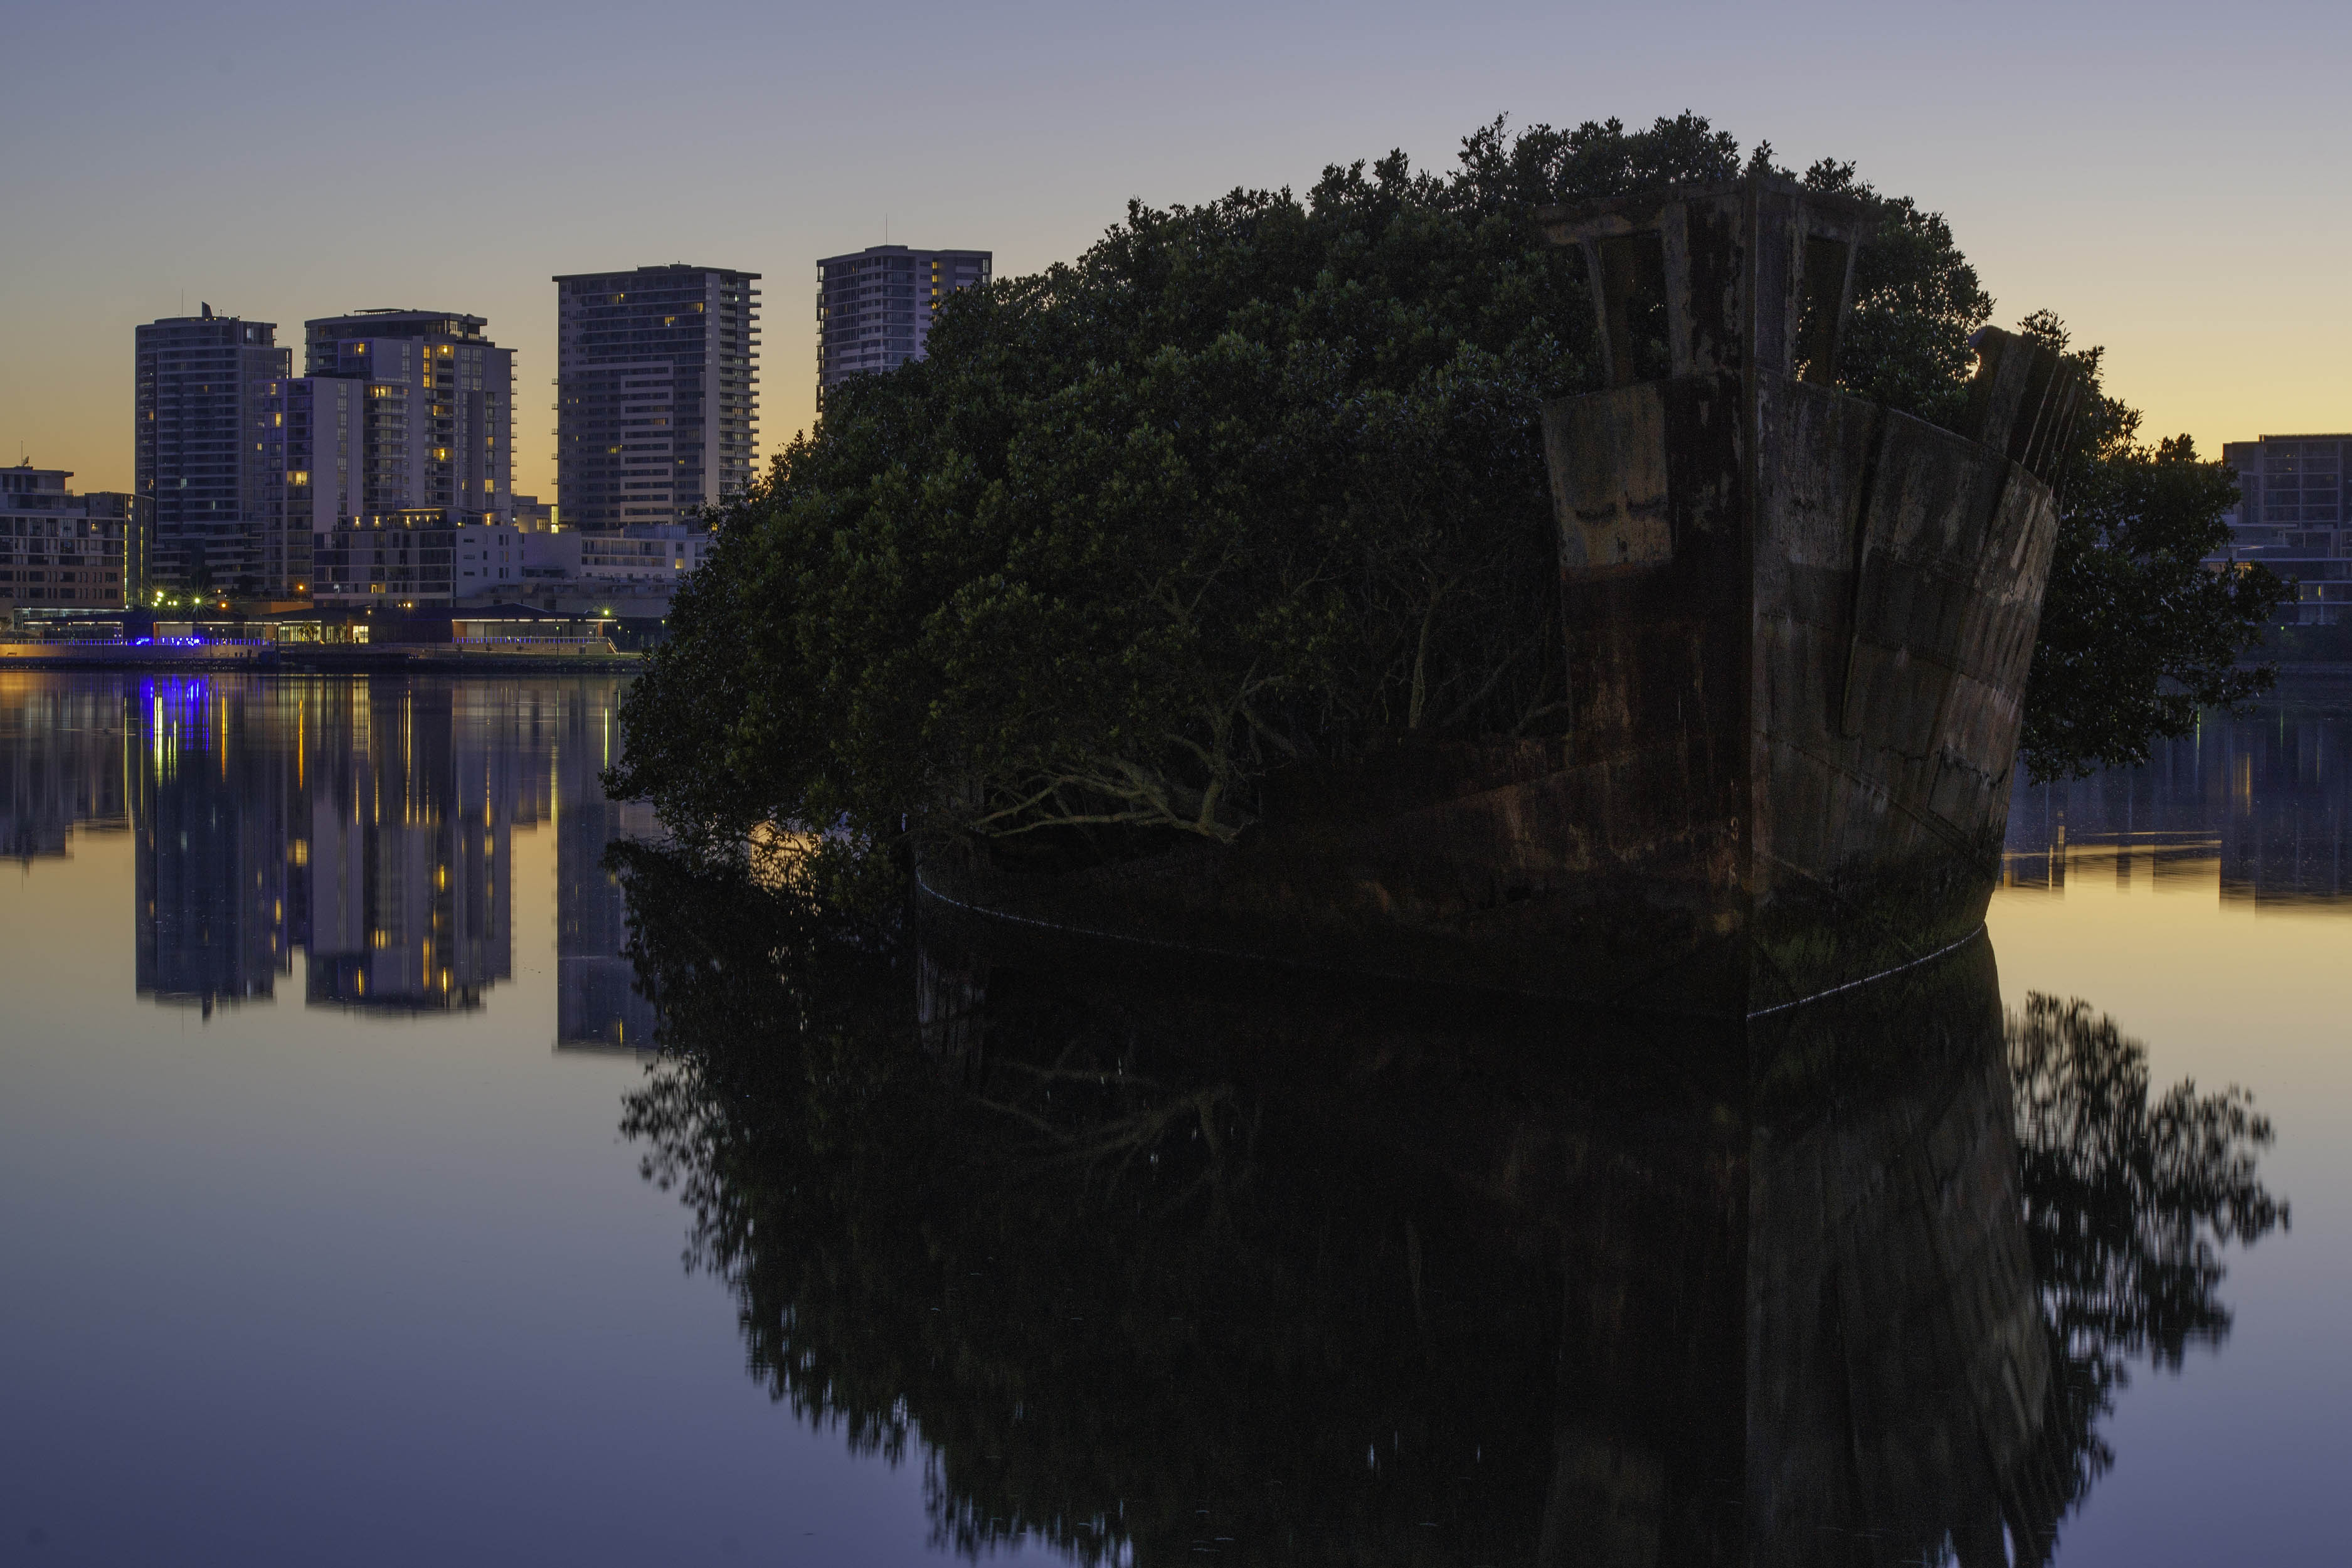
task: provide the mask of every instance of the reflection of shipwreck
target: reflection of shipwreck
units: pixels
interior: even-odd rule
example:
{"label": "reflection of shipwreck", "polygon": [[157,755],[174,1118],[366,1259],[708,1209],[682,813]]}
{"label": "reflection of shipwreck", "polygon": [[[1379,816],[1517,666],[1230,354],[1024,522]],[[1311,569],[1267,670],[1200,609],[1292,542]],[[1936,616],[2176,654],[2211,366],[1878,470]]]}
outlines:
{"label": "reflection of shipwreck", "polygon": [[2051,1349],[2028,1252],[1995,966],[1980,943],[1942,963],[1754,1031],[1748,1043],[1761,1070],[1742,1115],[1704,1128],[1696,1106],[1667,1107],[1596,1137],[1559,1199],[1569,1260],[1558,1414],[1538,1564],[1956,1563],[1961,1566],[2044,1562],[2067,1499],[2068,1454],[2053,1445]]}
{"label": "reflection of shipwreck", "polygon": [[1107,927],[1246,952],[1734,1016],[1804,996],[1934,951],[1975,930],[1994,881],[2021,710],[2057,520],[2052,481],[2080,391],[2060,358],[2026,340],[1988,330],[1962,429],[1948,430],[1838,391],[1831,380],[1867,220],[1860,205],[1780,180],[1755,179],[1547,212],[1549,233],[1588,258],[1611,388],[1547,405],[1543,424],[1559,534],[1571,725],[1558,741],[1401,751],[1277,794],[1292,804],[1237,848],[1048,879],[994,879],[975,900],[1057,923]]}
{"label": "reflection of shipwreck", "polygon": [[[876,1117],[893,1144],[862,1162],[934,1195],[856,1189],[896,1222],[743,1213],[778,1265],[745,1295],[779,1325],[768,1365],[901,1410],[939,1449],[934,1469],[953,1518],[1027,1523],[1087,1563],[1123,1560],[1113,1540],[1055,1540],[1063,1521],[1117,1517],[1133,1562],[1172,1561],[1210,1527],[1249,1557],[1315,1541],[1332,1561],[1560,1565],[2037,1563],[2047,1560],[2074,1465],[2031,1255],[1995,965],[1986,943],[1806,1009],[1739,1024],[1576,1015],[1535,1001],[1355,983],[1230,985],[1184,966],[950,913],[925,922],[920,1008],[940,1128],[904,1110]],[[884,1268],[861,1237],[924,1237]],[[927,1361],[870,1326],[899,1312]],[[824,1187],[780,1172],[754,1184],[763,1194]],[[832,1280],[856,1280],[882,1300],[824,1299]]]}

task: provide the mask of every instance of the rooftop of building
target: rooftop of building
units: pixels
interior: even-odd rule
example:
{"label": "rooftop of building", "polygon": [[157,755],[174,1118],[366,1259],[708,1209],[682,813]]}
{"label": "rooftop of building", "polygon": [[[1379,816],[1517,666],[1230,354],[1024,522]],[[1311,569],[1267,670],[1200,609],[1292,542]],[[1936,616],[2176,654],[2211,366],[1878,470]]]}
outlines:
{"label": "rooftop of building", "polygon": [[245,320],[234,314],[216,312],[208,301],[200,302],[200,312],[194,315],[183,314],[178,316],[155,319],[152,324],[158,325],[219,321],[226,322],[237,322]]}
{"label": "rooftop of building", "polygon": [[604,279],[629,277],[646,274],[716,274],[731,279],[746,280],[760,279],[763,274],[726,268],[691,264],[680,261],[665,264],[651,264],[625,269],[614,268],[565,275],[553,275],[551,280],[560,283],[574,283]]}
{"label": "rooftop of building", "polygon": [[35,467],[27,457],[13,467],[0,471],[0,476],[5,482],[0,484],[0,493],[17,494],[31,492],[41,493],[60,493],[66,489],[65,481],[72,477],[72,470],[54,470]]}
{"label": "rooftop of building", "polygon": [[480,342],[488,319],[463,313],[396,308],[374,308],[305,321],[306,332],[312,337],[378,337],[402,339],[448,337],[465,341]]}
{"label": "rooftop of building", "polygon": [[200,315],[161,318],[136,325],[136,331],[143,341],[160,331],[169,336],[191,338],[208,346],[222,345],[275,347],[274,337],[277,322],[250,321],[236,316],[215,313],[207,303]]}
{"label": "rooftop of building", "polygon": [[866,247],[859,250],[820,258],[817,265],[875,257],[890,257],[920,255],[970,257],[977,258],[992,258],[992,250],[967,247],[911,247],[900,244],[885,244]]}

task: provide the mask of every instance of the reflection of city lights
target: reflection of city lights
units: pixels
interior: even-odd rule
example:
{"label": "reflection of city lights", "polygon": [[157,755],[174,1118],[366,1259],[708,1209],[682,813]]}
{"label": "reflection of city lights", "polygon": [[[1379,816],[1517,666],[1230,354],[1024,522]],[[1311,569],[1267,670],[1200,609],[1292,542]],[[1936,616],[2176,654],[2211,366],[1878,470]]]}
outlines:
{"label": "reflection of city lights", "polygon": [[[295,974],[310,1005],[431,1010],[480,1006],[483,990],[512,978],[511,899],[501,847],[510,826],[554,831],[562,1003],[560,1041],[638,1041],[647,1027],[633,1011],[624,1029],[612,1009],[632,1008],[620,947],[617,885],[595,864],[616,817],[596,784],[597,765],[618,742],[602,700],[565,695],[551,727],[541,689],[450,691],[431,683],[370,691],[366,682],[284,682],[158,673],[135,677],[104,699],[108,764],[140,868],[133,900],[139,991],[163,1004],[245,1002],[273,996],[273,975]],[[104,790],[88,789],[72,803],[76,819]],[[68,749],[62,726],[33,744]]]}

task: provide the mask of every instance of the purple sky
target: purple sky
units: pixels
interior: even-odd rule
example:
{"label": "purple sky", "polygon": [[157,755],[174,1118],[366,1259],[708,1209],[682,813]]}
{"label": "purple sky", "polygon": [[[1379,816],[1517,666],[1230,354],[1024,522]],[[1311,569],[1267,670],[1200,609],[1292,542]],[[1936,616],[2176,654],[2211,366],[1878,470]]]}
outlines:
{"label": "purple sky", "polygon": [[2342,80],[2352,8],[2281,5],[439,5],[87,4],[15,6],[7,21],[0,156],[0,458],[75,468],[80,489],[130,485],[132,325],[199,305],[280,323],[361,307],[408,306],[475,311],[519,354],[518,489],[551,493],[554,273],[678,259],[764,272],[763,452],[807,423],[814,406],[814,258],[882,239],[993,249],[1000,276],[1075,256],[1137,195],[1158,204],[1203,200],[1238,184],[1305,186],[1324,164],[1403,148],[1421,163],[1449,161],[1461,135],[1498,112],[1554,123],[1696,110],[1797,167],[1823,153],[1859,161],[1866,178],[1948,213],[2008,321],[2046,305],[2110,350],[2111,386],[2147,410],[2151,429],[2222,439],[2352,426],[2352,306],[2337,283],[2352,234],[2342,190],[2352,151]]}

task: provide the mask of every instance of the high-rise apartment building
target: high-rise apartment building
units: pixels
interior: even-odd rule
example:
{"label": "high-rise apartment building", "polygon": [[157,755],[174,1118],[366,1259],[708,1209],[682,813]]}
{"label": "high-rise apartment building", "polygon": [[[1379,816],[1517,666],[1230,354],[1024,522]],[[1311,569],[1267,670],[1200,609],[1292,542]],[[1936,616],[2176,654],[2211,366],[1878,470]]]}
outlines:
{"label": "high-rise apartment building", "polygon": [[282,527],[283,456],[272,419],[273,384],[289,374],[290,352],[274,345],[275,324],[215,315],[207,303],[199,317],[164,319],[136,328],[135,490],[149,507],[153,530],[151,570],[157,584],[173,589],[251,594],[262,588],[262,538]]}
{"label": "high-rise apartment building", "polygon": [[283,445],[286,489],[284,527],[265,548],[265,575],[273,592],[324,598],[370,593],[414,597],[416,582],[375,572],[389,561],[446,579],[449,532],[463,522],[506,520],[511,509],[513,354],[483,336],[487,319],[441,310],[371,310],[305,322],[306,374],[276,386],[272,408]]}
{"label": "high-rise apartment building", "polygon": [[483,336],[486,318],[440,311],[372,310],[305,321],[305,376],[367,383],[375,408],[363,427],[369,437],[362,476],[364,513],[437,507],[455,513],[505,515],[510,506],[513,354]]}
{"label": "high-rise apartment building", "polygon": [[298,596],[311,592],[315,537],[367,515],[367,478],[374,426],[386,410],[398,406],[404,445],[405,388],[392,388],[389,395],[363,381],[318,376],[289,377],[277,385],[272,415],[280,422],[286,487],[282,525],[263,540],[263,578],[272,597]]}
{"label": "high-rise apartment building", "polygon": [[756,417],[757,274],[679,264],[623,271],[558,276],[558,503],[565,529],[606,530],[635,524],[690,521],[742,491],[750,482]]}
{"label": "high-rise apartment building", "polygon": [[2232,549],[2238,560],[2262,563],[2295,584],[2294,600],[2281,608],[2281,618],[2290,623],[2333,624],[2352,618],[2352,496],[2344,484],[2346,471],[2352,467],[2352,434],[2263,436],[2254,441],[2224,444],[2221,459],[2238,472],[2241,503],[2231,518]]}
{"label": "high-rise apartment building", "polygon": [[142,497],[116,492],[71,493],[66,486],[71,471],[35,468],[28,462],[0,471],[0,611],[24,606],[51,609],[119,609],[143,595],[147,508]]}
{"label": "high-rise apartment building", "polygon": [[989,282],[993,253],[981,250],[918,250],[908,247],[885,245],[818,261],[819,396],[852,374],[887,370],[925,356],[929,328],[942,300],[958,290]]}

